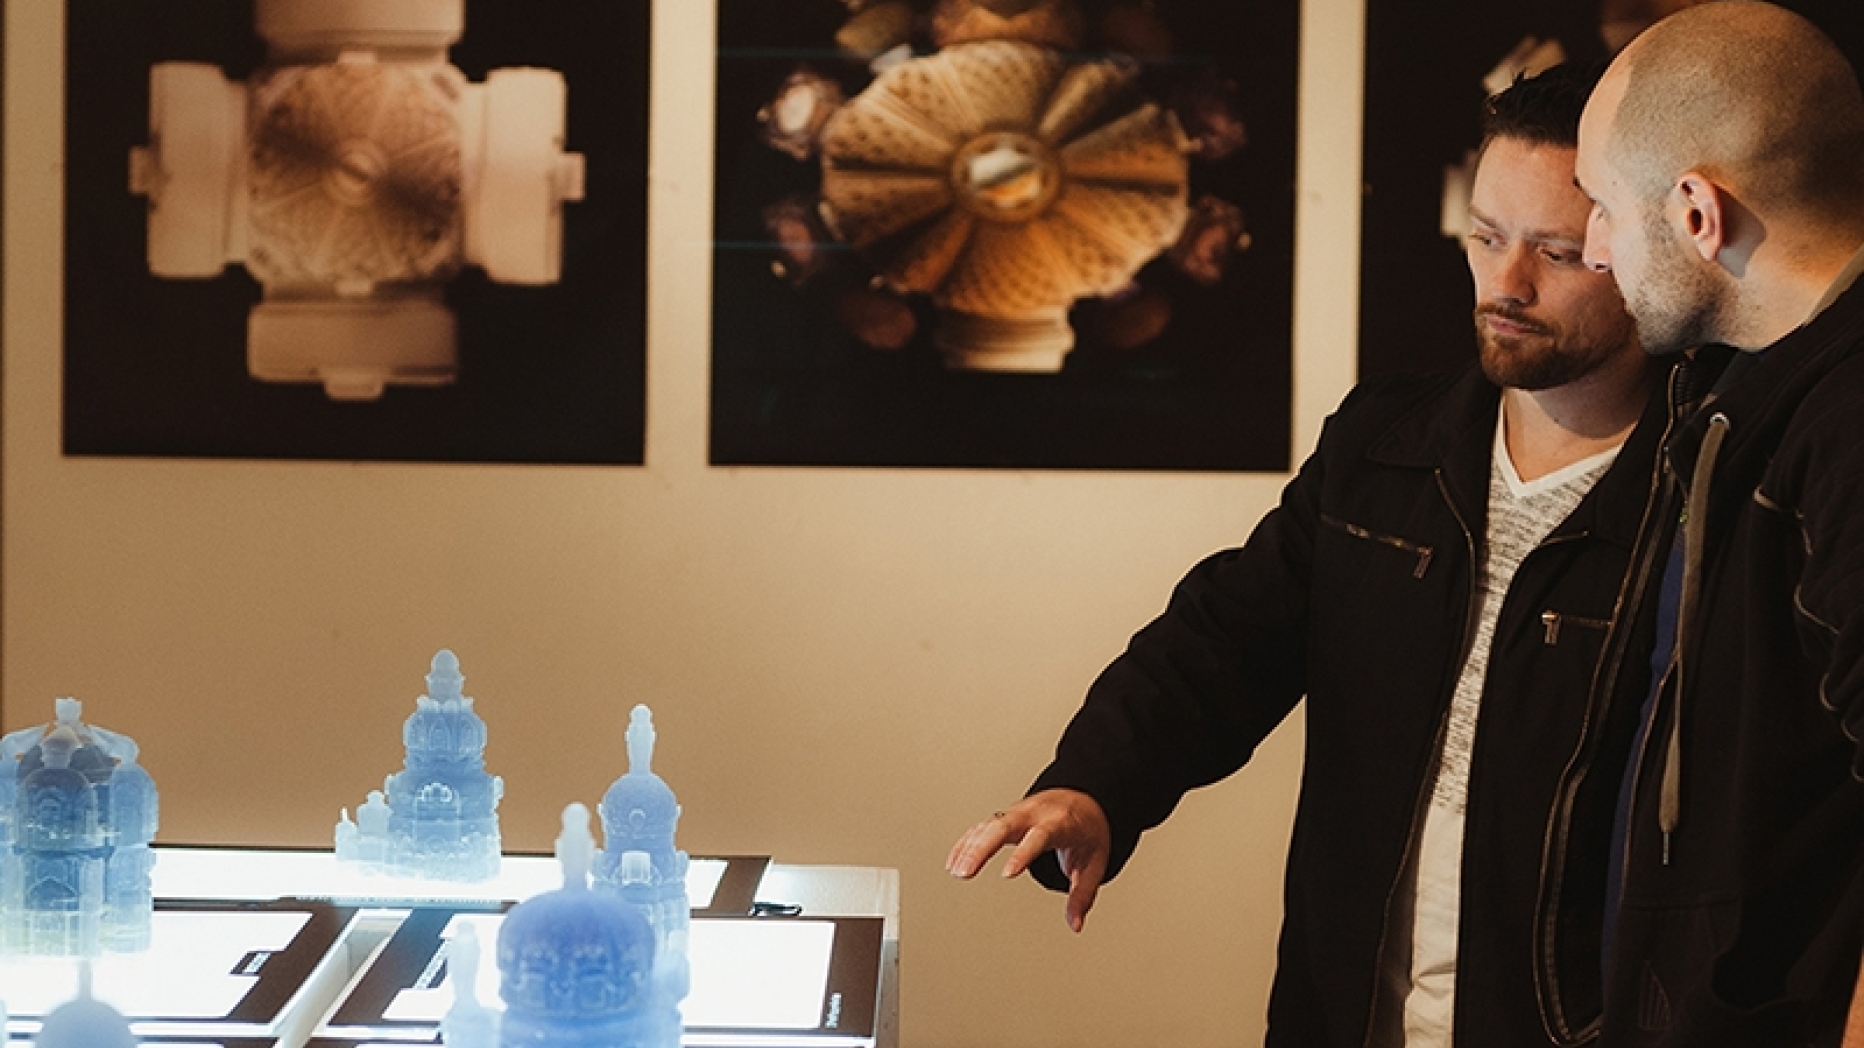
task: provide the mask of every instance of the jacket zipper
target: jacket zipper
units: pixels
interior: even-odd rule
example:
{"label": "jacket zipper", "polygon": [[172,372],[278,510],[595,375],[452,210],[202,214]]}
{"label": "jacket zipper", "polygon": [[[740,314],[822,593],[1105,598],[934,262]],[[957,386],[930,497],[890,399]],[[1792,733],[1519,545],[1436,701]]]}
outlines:
{"label": "jacket zipper", "polygon": [[[1676,394],[1679,368],[1671,373],[1669,402],[1665,429],[1659,439],[1645,519],[1640,529],[1640,548],[1637,554],[1635,582],[1630,592],[1645,595],[1658,560],[1654,553],[1660,520],[1674,530],[1674,524],[1665,510],[1669,504],[1668,443],[1673,433],[1679,412]],[[1631,755],[1629,797],[1636,798],[1658,704],[1652,701],[1639,729],[1640,742],[1637,751]],[[1608,643],[1608,665],[1593,687],[1614,688],[1621,673],[1626,650],[1620,633],[1620,643],[1614,648]],[[1633,813],[1628,811],[1624,826],[1620,830],[1623,836],[1619,877],[1621,906],[1624,887],[1629,882]],[[1541,927],[1546,930],[1554,907],[1537,917]],[[1658,695],[1667,684],[1668,670],[1656,684]],[[1551,957],[1543,958],[1550,973],[1554,970]],[[1572,802],[1570,789],[1562,807],[1569,808]],[[1604,914],[1604,921],[1611,922],[1617,919],[1617,914]],[[1623,612],[1615,608],[1614,619],[1623,621]],[[1563,830],[1560,842],[1563,850],[1565,842]],[[1553,935],[1547,934],[1546,941],[1551,944]]]}
{"label": "jacket zipper", "polygon": [[[1621,906],[1624,891],[1628,888],[1632,861],[1633,827],[1636,820],[1636,799],[1639,792],[1643,768],[1662,703],[1662,696],[1668,686],[1675,663],[1674,657],[1655,683],[1654,689],[1647,695],[1649,708],[1643,717],[1639,729],[1640,742],[1636,753],[1632,755],[1631,776],[1628,789],[1628,806],[1623,831],[1621,867],[1619,874]],[[1686,365],[1681,365],[1672,374],[1672,391],[1669,408],[1669,421],[1658,449],[1658,462],[1662,467],[1661,478],[1665,481],[1666,493],[1674,486],[1673,474],[1668,465],[1668,443],[1680,409],[1675,392],[1675,377]],[[1641,582],[1641,587],[1647,587],[1650,567],[1654,566],[1655,558],[1651,557]],[[1674,531],[1682,525],[1680,520],[1670,523],[1674,541]],[[1616,920],[1616,915],[1606,915],[1606,920]]]}
{"label": "jacket zipper", "polygon": [[1562,613],[1550,609],[1543,612],[1540,617],[1544,630],[1544,643],[1548,646],[1557,645],[1562,626],[1566,624],[1589,629],[1607,630],[1613,625],[1612,620],[1604,620]]}
{"label": "jacket zipper", "polygon": [[[1600,687],[1611,691],[1622,669],[1627,631],[1618,628],[1627,618],[1626,601],[1631,594],[1645,594],[1655,559],[1652,555],[1653,516],[1661,506],[1666,475],[1665,453],[1678,416],[1677,393],[1679,367],[1668,376],[1668,408],[1664,431],[1660,434],[1644,515],[1640,523],[1638,544],[1633,549],[1633,568],[1615,600],[1611,618],[1602,625],[1607,630],[1585,709],[1581,740],[1590,735]],[[1535,916],[1543,951],[1537,962],[1543,977],[1535,980],[1537,995],[1548,987],[1554,999],[1540,1001],[1542,1017],[1554,1039],[1567,1044],[1579,1044],[1595,1033],[1600,1021],[1596,1018],[1578,1031],[1569,1029],[1559,997],[1557,960],[1552,949],[1556,938],[1552,924],[1560,905],[1557,888]],[[1583,748],[1577,749],[1562,776],[1563,787],[1559,808],[1551,815],[1543,841],[1542,878],[1547,878],[1553,855],[1566,853],[1575,793],[1574,773],[1581,763]],[[1548,615],[1556,615],[1549,643],[1558,637],[1558,614],[1550,611],[1542,616],[1545,625]],[[1625,859],[1628,870],[1629,849],[1628,826]],[[1641,753],[1634,758],[1641,763]]]}
{"label": "jacket zipper", "polygon": [[1338,528],[1355,537],[1374,542],[1411,554],[1416,557],[1416,564],[1412,574],[1414,578],[1423,579],[1435,554],[1433,548],[1408,541],[1404,539],[1375,532],[1327,514],[1321,514],[1322,522]]}
{"label": "jacket zipper", "polygon": [[[1388,888],[1376,950],[1371,1000],[1362,1048],[1370,1048],[1378,1024],[1384,961],[1391,929],[1392,906],[1415,847],[1422,817],[1435,776],[1435,760],[1430,763],[1432,770],[1421,776],[1400,864]],[[1463,639],[1458,649],[1456,665],[1459,669],[1474,639],[1476,610],[1479,599],[1477,586],[1476,551],[1473,533],[1449,492],[1440,467],[1434,473],[1439,491],[1463,534],[1469,559],[1468,592],[1463,624]],[[1420,553],[1420,560],[1413,577],[1422,578],[1430,562],[1432,549],[1389,537],[1382,537],[1350,524],[1323,515],[1323,520],[1341,527],[1353,534]],[[1439,711],[1432,752],[1440,753],[1456,679],[1454,674],[1448,682]]]}
{"label": "jacket zipper", "polygon": [[[1632,761],[1628,790],[1629,806],[1626,812],[1625,825],[1621,828],[1622,842],[1619,880],[1621,895],[1629,881],[1636,802],[1643,769],[1660,707],[1662,694],[1668,686],[1674,664],[1673,660],[1656,681],[1652,690],[1646,697],[1649,709],[1642,716],[1639,728],[1639,744],[1636,752],[1629,757]],[[1650,570],[1657,558],[1650,557],[1640,580],[1640,591],[1648,585]],[[1606,914],[1606,921],[1616,920],[1616,915]]]}

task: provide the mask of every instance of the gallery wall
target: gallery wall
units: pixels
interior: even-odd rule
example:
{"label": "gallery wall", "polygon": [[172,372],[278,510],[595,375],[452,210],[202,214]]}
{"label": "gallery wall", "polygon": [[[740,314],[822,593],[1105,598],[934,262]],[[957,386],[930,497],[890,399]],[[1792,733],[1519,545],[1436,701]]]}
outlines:
{"label": "gallery wall", "polygon": [[[653,705],[662,743],[655,763],[684,803],[680,842],[692,853],[769,853],[784,862],[891,866],[902,871],[902,1042],[909,1047],[1257,1043],[1272,964],[1283,854],[1299,771],[1299,714],[1229,783],[1190,798],[1106,893],[1082,937],[1064,928],[1060,900],[1024,883],[954,883],[941,870],[946,847],[965,826],[1022,793],[1093,674],[1164,601],[1172,579],[1207,551],[1238,542],[1274,499],[1286,475],[709,467],[714,12],[710,4],[664,0],[652,10],[645,465],[624,467],[88,457],[61,454],[63,10],[57,2],[6,5],[3,482],[0,721],[9,730],[47,719],[54,695],[83,698],[88,719],[136,737],[163,796],[160,841],[304,845],[326,844],[339,806],[354,805],[401,761],[399,733],[435,649],[453,648],[490,731],[487,765],[507,783],[501,815],[508,848],[547,850],[563,803],[594,800],[623,767],[621,736],[632,703]],[[1354,363],[1363,11],[1361,0],[1305,0],[1302,13],[1292,445],[1300,454],[1351,380]]]}

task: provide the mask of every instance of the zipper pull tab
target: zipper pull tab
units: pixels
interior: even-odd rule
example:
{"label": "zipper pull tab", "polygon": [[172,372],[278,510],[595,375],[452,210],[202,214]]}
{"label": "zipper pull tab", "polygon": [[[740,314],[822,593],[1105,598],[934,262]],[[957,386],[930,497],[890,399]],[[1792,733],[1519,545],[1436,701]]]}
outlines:
{"label": "zipper pull tab", "polygon": [[1545,628],[1544,640],[1546,645],[1552,646],[1557,644],[1560,627],[1560,614],[1554,611],[1548,610],[1542,613],[1541,620]]}
{"label": "zipper pull tab", "polygon": [[1667,831],[1663,831],[1661,837],[1661,864],[1666,867],[1671,864],[1671,833]]}

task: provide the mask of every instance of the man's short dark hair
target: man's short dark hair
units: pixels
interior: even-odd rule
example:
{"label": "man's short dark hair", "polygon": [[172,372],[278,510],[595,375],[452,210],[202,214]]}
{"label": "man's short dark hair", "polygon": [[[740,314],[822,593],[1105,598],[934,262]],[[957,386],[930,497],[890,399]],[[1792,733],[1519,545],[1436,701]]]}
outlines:
{"label": "man's short dark hair", "polygon": [[1488,99],[1484,107],[1482,125],[1484,147],[1495,137],[1507,137],[1532,144],[1576,148],[1579,122],[1587,100],[1603,73],[1604,65],[1597,63],[1564,63],[1548,68],[1535,77],[1518,75],[1509,87]]}

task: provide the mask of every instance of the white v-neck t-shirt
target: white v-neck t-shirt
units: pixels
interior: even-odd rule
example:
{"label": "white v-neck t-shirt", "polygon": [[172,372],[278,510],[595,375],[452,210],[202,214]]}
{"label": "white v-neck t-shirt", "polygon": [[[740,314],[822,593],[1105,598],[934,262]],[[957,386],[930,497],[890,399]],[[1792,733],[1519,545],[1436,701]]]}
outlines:
{"label": "white v-neck t-shirt", "polygon": [[1415,889],[1412,924],[1409,990],[1404,1000],[1404,1048],[1449,1048],[1452,1042],[1464,825],[1470,766],[1491,645],[1502,604],[1518,566],[1574,509],[1617,457],[1616,447],[1529,482],[1522,482],[1507,451],[1501,414],[1499,410],[1489,483],[1486,535],[1475,551],[1476,628],[1453,693],[1415,859]]}

